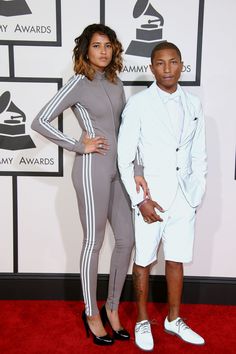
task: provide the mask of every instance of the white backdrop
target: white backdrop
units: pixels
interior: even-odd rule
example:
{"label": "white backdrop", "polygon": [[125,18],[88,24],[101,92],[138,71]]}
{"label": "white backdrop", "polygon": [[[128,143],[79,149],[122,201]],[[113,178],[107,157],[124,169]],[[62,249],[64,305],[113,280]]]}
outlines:
{"label": "white backdrop", "polygon": [[[206,117],[208,164],[207,191],[202,205],[197,214],[196,237],[193,262],[185,267],[185,275],[201,276],[236,277],[235,259],[236,241],[235,211],[236,183],[234,179],[235,163],[235,89],[236,75],[234,67],[234,59],[236,55],[234,28],[234,15],[236,11],[236,0],[226,0],[223,7],[221,0],[205,0],[202,53],[201,86],[188,86],[184,88],[201,97]],[[18,188],[18,248],[19,272],[48,273],[79,273],[79,258],[82,241],[82,231],[77,208],[77,203],[71,180],[71,171],[74,157],[73,153],[63,151],[64,177],[32,176],[17,176]],[[72,50],[74,46],[74,38],[79,35],[86,25],[100,21],[100,4],[98,0],[61,0],[62,46],[38,46],[14,45],[14,77],[19,78],[62,78],[65,83],[72,74]],[[1,231],[0,236],[0,272],[13,272],[13,224],[12,201],[12,176],[0,176]],[[168,39],[175,41],[185,53],[193,40],[183,33],[183,22],[186,18],[186,26],[190,25],[188,10],[181,9],[184,14],[178,35],[177,22],[172,24],[177,28],[171,30],[171,21],[168,11],[173,12],[173,0],[166,1],[164,14],[169,28]],[[122,14],[123,5],[116,1],[116,8],[112,9],[108,0],[106,24],[114,28],[122,41],[124,29],[123,18],[116,15],[118,9]],[[108,224],[99,264],[99,273],[108,273],[110,256],[113,244],[113,234]],[[9,63],[12,53],[3,43],[0,47],[0,77],[9,77]],[[67,134],[80,135],[80,130],[71,112],[64,113],[64,130]],[[153,268],[153,274],[164,274],[164,266],[162,249],[160,249],[158,264]],[[27,91],[31,114],[37,113],[37,97]],[[8,19],[0,14],[0,40],[7,40],[7,35],[1,25]],[[143,89],[143,86],[126,86],[126,96]],[[4,170],[1,157],[7,152],[0,148],[0,171]],[[163,6],[163,1],[152,0],[153,7]],[[133,8],[135,1],[129,0],[126,8]],[[30,134],[33,140],[40,139],[32,130]],[[21,90],[22,103],[25,99],[26,91]],[[141,80],[151,80],[150,73],[148,77],[142,76]],[[27,0],[28,5],[33,7],[34,0]],[[41,137],[42,144],[52,144]],[[126,81],[128,77],[124,72],[121,76]],[[48,0],[41,0],[43,7]],[[130,80],[136,80],[133,72]],[[132,33],[131,38],[135,37],[135,28]],[[184,79],[188,82],[188,77],[183,73]],[[187,62],[193,61],[190,55]],[[5,86],[0,83],[2,92]],[[192,73],[189,81],[193,80]],[[197,4],[198,0],[191,0]]]}

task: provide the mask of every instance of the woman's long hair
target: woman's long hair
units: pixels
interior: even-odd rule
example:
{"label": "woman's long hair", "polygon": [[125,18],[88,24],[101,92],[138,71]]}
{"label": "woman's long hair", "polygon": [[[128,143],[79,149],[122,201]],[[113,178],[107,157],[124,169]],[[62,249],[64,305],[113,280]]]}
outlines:
{"label": "woman's long hair", "polygon": [[112,59],[109,65],[105,69],[105,75],[108,80],[115,83],[117,76],[117,72],[121,72],[123,65],[122,55],[123,49],[121,44],[117,38],[116,33],[110,28],[102,24],[93,24],[86,27],[80,36],[75,39],[76,45],[73,50],[74,68],[75,73],[85,75],[89,80],[93,80],[95,74],[95,70],[91,66],[87,57],[88,51],[92,36],[96,33],[107,35],[111,43],[112,49]]}

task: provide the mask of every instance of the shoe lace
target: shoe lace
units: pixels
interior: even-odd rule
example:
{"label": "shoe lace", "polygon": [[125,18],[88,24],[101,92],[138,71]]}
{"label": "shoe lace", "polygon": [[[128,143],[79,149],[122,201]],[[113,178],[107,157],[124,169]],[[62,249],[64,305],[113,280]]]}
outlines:
{"label": "shoe lace", "polygon": [[178,326],[178,331],[179,333],[181,329],[184,330],[185,330],[189,329],[189,325],[188,327],[187,325],[182,318],[179,318],[176,323],[177,328]]}
{"label": "shoe lace", "polygon": [[141,333],[141,334],[146,333],[150,333],[150,326],[149,321],[144,321],[146,322],[140,323],[141,324],[137,325],[136,329],[138,333],[139,330]]}

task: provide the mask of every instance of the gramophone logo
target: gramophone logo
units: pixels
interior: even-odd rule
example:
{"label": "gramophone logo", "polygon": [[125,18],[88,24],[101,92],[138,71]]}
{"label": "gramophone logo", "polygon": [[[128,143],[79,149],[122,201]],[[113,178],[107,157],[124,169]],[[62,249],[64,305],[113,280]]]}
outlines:
{"label": "gramophone logo", "polygon": [[15,16],[31,14],[32,13],[30,9],[25,0],[0,0],[0,15],[9,17],[10,16]]}
{"label": "gramophone logo", "polygon": [[152,49],[159,43],[164,41],[163,38],[163,33],[164,19],[162,15],[151,5],[149,0],[137,0],[133,10],[133,18],[135,19],[141,16],[147,16],[147,22],[141,25],[141,28],[136,28],[136,40],[132,40],[127,49],[125,53],[129,55],[139,56],[144,57],[150,57]]}
{"label": "gramophone logo", "polygon": [[33,141],[30,136],[25,133],[25,127],[26,117],[25,113],[14,104],[11,100],[11,96],[9,91],[5,91],[0,97],[0,148],[7,150],[17,150],[34,148],[36,147]]}

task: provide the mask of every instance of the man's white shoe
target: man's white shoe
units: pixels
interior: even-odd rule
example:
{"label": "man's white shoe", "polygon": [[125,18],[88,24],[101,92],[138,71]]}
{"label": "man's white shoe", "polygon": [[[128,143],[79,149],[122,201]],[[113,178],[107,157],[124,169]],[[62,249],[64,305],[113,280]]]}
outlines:
{"label": "man's white shoe", "polygon": [[135,328],[135,344],[141,349],[146,351],[150,351],[153,350],[154,346],[154,343],[152,334],[151,330],[151,326],[148,320],[144,320],[140,322],[138,322],[136,323]]}
{"label": "man's white shoe", "polygon": [[189,343],[197,345],[203,345],[205,344],[205,340],[199,335],[188,327],[184,321],[179,317],[173,321],[169,322],[167,316],[164,322],[164,323],[164,325],[165,331],[170,334],[179,336],[181,339]]}

